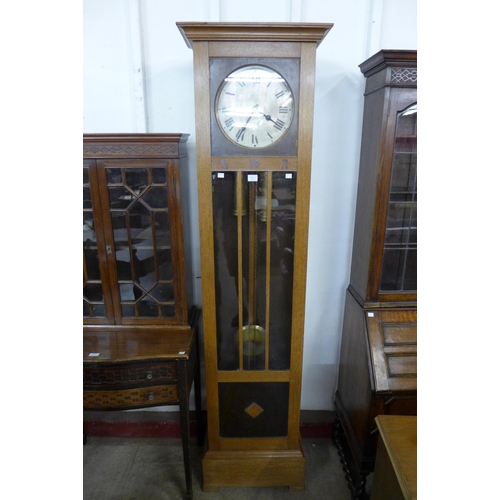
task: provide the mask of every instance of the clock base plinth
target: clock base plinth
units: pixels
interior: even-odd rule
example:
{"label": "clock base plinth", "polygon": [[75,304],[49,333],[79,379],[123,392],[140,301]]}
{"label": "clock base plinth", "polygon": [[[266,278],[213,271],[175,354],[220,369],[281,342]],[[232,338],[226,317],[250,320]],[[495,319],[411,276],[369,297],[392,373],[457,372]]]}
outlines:
{"label": "clock base plinth", "polygon": [[291,491],[299,491],[304,489],[305,467],[305,460],[302,446],[298,450],[207,450],[202,460],[203,478],[203,492],[210,492],[216,491],[221,487],[234,487],[257,486],[263,487],[278,486],[288,486]]}

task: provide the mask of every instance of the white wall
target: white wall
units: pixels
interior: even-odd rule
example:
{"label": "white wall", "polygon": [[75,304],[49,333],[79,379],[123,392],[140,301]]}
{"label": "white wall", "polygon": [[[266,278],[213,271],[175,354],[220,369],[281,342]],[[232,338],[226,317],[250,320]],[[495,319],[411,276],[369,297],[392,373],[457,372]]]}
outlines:
{"label": "white wall", "polygon": [[[192,134],[188,143],[190,181],[188,196],[192,214],[190,228],[195,275],[199,277],[199,244],[197,219],[194,102],[192,52],[185,44],[176,26],[177,21],[333,22],[334,26],[317,50],[317,61],[307,290],[302,397],[301,409],[331,411],[336,383],[345,294],[349,278],[362,120],[364,78],[357,66],[380,49],[416,49],[416,0],[254,0],[248,5],[225,0],[185,0],[181,2],[170,0],[83,0],[83,41],[83,132],[89,133],[134,132],[179,132]],[[198,279],[196,279],[197,301],[201,302]]]}

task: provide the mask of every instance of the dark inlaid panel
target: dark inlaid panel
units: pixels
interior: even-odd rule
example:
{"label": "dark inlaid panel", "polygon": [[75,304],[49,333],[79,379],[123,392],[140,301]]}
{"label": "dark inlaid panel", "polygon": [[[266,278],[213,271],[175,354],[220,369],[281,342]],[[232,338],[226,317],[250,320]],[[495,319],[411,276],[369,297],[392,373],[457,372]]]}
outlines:
{"label": "dark inlaid panel", "polygon": [[282,437],[287,436],[289,387],[287,382],[266,383],[230,382],[219,384],[220,432],[221,437]]}

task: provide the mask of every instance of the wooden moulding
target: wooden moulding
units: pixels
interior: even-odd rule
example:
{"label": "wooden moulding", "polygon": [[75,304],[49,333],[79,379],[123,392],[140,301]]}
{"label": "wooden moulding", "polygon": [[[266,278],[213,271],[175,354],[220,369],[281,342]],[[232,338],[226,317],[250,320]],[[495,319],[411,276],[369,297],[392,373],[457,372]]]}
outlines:
{"label": "wooden moulding", "polygon": [[177,25],[188,47],[192,48],[192,41],[277,41],[300,42],[315,42],[319,45],[323,39],[333,26],[331,23],[216,23],[194,22],[176,22]]}
{"label": "wooden moulding", "polygon": [[188,139],[190,134],[173,134],[169,133],[157,134],[83,134],[83,158],[123,158],[127,159],[136,158],[178,158],[187,155],[185,143]]}
{"label": "wooden moulding", "polygon": [[222,452],[209,450],[205,453],[202,463],[203,469],[203,491],[208,492],[217,491],[220,487],[249,486],[287,486],[292,490],[304,490],[305,460],[302,449],[298,450],[271,450],[259,451],[255,450],[227,451]]}
{"label": "wooden moulding", "polygon": [[252,172],[265,171],[279,171],[288,172],[297,171],[297,158],[292,156],[288,157],[283,156],[275,157],[255,156],[257,157],[221,157],[213,156],[211,160],[212,168],[213,171],[248,171]]}
{"label": "wooden moulding", "polygon": [[368,77],[387,67],[393,67],[397,66],[406,67],[417,67],[417,50],[381,50],[358,66],[365,77]]}

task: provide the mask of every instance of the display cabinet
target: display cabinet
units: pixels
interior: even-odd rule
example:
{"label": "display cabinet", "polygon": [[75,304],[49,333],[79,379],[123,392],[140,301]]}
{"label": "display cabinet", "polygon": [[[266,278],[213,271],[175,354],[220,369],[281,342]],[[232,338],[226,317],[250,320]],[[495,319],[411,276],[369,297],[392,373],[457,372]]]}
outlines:
{"label": "display cabinet", "polygon": [[121,410],[163,405],[179,405],[188,496],[192,495],[189,434],[189,394],[194,381],[198,421],[198,431],[202,433],[200,415],[200,384],[197,327],[199,312],[192,302],[192,277],[183,234],[183,212],[181,178],[187,174],[186,134],[84,134],[83,141],[83,406],[85,410]]}
{"label": "display cabinet", "polygon": [[305,462],[299,431],[310,179],[316,48],[331,28],[332,24],[256,23],[177,23],[188,46],[193,49],[194,63],[198,180],[201,250],[203,312],[208,428],[207,448],[202,460],[204,492],[228,486],[285,486],[303,490]]}
{"label": "display cabinet", "polygon": [[373,470],[377,442],[375,416],[382,414],[416,415],[417,407],[417,57],[416,51],[381,50],[359,66],[366,79],[361,151],[350,282],[346,296],[338,381],[335,399],[336,420],[332,439],[339,448],[354,498],[362,498],[365,494],[366,475]]}

